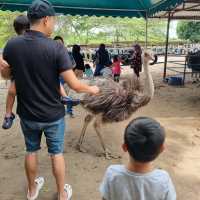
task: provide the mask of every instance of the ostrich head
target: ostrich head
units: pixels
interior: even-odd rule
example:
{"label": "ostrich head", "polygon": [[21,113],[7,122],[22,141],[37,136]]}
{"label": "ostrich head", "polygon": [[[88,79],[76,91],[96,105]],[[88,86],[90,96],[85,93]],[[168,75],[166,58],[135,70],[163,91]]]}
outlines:
{"label": "ostrich head", "polygon": [[153,98],[154,94],[154,85],[153,81],[152,76],[149,69],[149,61],[152,60],[153,60],[154,63],[156,59],[155,55],[154,57],[153,54],[154,53],[144,52],[143,57],[143,65],[145,77],[144,80],[144,92],[145,96],[150,98],[151,99]]}
{"label": "ostrich head", "polygon": [[147,66],[148,65],[150,61],[154,61],[154,58],[153,53],[149,52],[144,52],[142,58],[143,56],[143,62],[144,66]]}

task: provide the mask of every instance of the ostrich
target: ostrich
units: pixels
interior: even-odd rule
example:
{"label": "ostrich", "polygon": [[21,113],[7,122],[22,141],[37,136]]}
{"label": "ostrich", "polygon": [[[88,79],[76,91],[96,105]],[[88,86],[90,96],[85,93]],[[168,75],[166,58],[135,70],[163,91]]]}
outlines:
{"label": "ostrich", "polygon": [[150,60],[153,60],[149,53],[144,53],[143,58],[143,63],[145,79],[144,84],[144,89],[142,89],[140,80],[135,77],[131,78],[127,78],[121,83],[117,83],[110,79],[99,83],[98,85],[100,89],[100,94],[96,96],[85,95],[81,101],[82,107],[90,113],[84,118],[84,123],[78,143],[77,148],[82,152],[86,151],[82,148],[82,144],[85,137],[87,126],[93,121],[94,121],[93,125],[99,139],[105,155],[106,159],[117,158],[117,157],[112,155],[105,145],[103,138],[101,134],[101,124],[106,123],[119,122],[129,118],[137,109],[148,104],[153,97],[154,93],[154,87],[153,80],[148,67]]}

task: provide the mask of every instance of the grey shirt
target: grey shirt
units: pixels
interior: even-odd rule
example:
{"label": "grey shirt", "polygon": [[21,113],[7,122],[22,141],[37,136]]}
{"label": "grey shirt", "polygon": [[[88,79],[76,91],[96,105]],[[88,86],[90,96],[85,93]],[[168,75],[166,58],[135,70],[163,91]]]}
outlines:
{"label": "grey shirt", "polygon": [[104,178],[102,183],[100,187],[100,191],[102,196],[105,200],[176,200],[176,192],[173,184],[169,175],[166,171],[157,169],[151,172],[144,174],[135,173],[127,169],[122,165],[111,165],[107,170]]}

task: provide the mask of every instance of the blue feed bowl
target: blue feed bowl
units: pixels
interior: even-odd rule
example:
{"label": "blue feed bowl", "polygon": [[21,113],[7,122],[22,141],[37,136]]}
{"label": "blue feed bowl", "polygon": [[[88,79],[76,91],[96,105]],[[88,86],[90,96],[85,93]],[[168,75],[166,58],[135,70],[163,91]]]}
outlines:
{"label": "blue feed bowl", "polygon": [[169,85],[179,86],[183,84],[183,79],[180,77],[169,77],[168,82]]}

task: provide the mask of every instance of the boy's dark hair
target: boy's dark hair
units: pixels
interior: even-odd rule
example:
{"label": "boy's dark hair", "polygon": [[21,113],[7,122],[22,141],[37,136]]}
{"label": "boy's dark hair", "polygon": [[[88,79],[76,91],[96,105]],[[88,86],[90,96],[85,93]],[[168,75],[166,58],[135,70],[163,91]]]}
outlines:
{"label": "boy's dark hair", "polygon": [[54,38],[55,42],[57,40],[61,40],[64,45],[64,41],[62,37],[60,36],[55,36]]}
{"label": "boy's dark hair", "polygon": [[142,162],[150,162],[156,159],[160,152],[160,149],[165,140],[165,131],[163,127],[156,120],[146,117],[139,117],[130,122],[125,131],[124,139],[126,146],[127,144],[128,151],[130,155],[135,161]]}
{"label": "boy's dark hair", "polygon": [[91,66],[89,64],[85,64],[85,69],[91,69]]}
{"label": "boy's dark hair", "polygon": [[19,15],[14,21],[13,26],[15,30],[15,32],[19,35],[23,34],[26,30],[30,29],[30,23],[27,16],[23,15]]}

